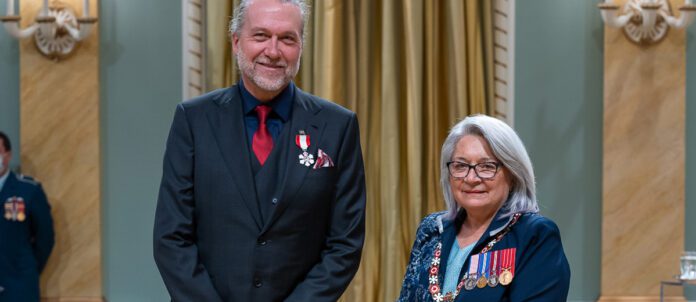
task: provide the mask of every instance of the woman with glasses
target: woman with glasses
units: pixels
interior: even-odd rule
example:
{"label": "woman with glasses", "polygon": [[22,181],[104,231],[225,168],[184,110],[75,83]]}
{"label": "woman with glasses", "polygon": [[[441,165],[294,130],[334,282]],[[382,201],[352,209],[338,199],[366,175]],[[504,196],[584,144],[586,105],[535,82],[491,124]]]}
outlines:
{"label": "woman with glasses", "polygon": [[562,247],[559,230],[554,222],[540,215],[536,199],[533,168],[523,144],[514,130],[500,120],[482,115],[467,117],[452,128],[442,147],[441,166],[441,183],[447,211],[427,215],[422,221],[418,229],[398,301],[566,301],[570,277],[570,269]]}

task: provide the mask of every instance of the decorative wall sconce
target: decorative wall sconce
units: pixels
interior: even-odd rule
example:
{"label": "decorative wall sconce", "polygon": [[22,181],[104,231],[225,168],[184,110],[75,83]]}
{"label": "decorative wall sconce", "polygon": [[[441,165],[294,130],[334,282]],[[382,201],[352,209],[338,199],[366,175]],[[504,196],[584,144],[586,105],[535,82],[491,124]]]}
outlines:
{"label": "decorative wall sconce", "polygon": [[666,34],[670,27],[678,29],[684,28],[690,25],[693,21],[696,14],[696,5],[692,4],[690,0],[685,0],[685,4],[679,8],[680,12],[679,18],[676,18],[672,15],[668,0],[628,0],[624,5],[622,9],[622,14],[618,16],[619,5],[613,3],[612,0],[606,0],[598,5],[603,21],[609,26],[619,28],[623,27],[626,35],[629,39],[637,43],[650,44],[659,42]]}
{"label": "decorative wall sconce", "polygon": [[89,0],[83,0],[83,12],[82,17],[77,17],[72,9],[60,1],[53,0],[49,6],[48,0],[43,0],[43,5],[41,10],[36,18],[34,23],[24,29],[20,29],[19,21],[22,20],[20,16],[15,14],[14,0],[7,0],[7,10],[5,16],[0,17],[0,20],[9,34],[18,39],[26,38],[33,35],[36,47],[46,57],[57,60],[66,57],[75,49],[76,43],[88,37],[93,27],[98,19],[94,17],[89,17]]}

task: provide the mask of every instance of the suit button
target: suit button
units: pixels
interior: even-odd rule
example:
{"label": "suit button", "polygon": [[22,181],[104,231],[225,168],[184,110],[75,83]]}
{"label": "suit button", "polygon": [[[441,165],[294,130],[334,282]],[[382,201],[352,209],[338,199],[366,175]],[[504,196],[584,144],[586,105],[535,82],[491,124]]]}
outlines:
{"label": "suit button", "polygon": [[278,203],[278,199],[276,198],[272,198],[272,204],[276,205]]}
{"label": "suit button", "polygon": [[262,283],[260,279],[259,278],[255,278],[254,281],[254,285],[256,288],[260,288],[262,285]]}
{"label": "suit button", "polygon": [[259,245],[264,246],[267,244],[267,241],[262,239],[259,239],[257,242]]}

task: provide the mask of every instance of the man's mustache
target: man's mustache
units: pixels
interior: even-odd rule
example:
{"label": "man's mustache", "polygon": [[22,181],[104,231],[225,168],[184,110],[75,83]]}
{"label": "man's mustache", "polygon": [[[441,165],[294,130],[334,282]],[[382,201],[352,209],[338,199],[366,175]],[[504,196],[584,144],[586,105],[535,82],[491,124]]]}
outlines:
{"label": "man's mustache", "polygon": [[265,65],[273,67],[286,68],[288,63],[281,59],[275,61],[267,57],[258,57],[254,62],[254,63],[259,64],[259,63]]}

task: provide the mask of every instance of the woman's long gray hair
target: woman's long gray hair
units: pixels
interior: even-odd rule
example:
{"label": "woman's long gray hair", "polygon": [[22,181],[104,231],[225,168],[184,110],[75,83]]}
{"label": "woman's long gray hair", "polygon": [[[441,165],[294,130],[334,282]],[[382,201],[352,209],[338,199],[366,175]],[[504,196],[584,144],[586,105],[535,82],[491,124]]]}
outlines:
{"label": "woman's long gray hair", "polygon": [[466,118],[453,126],[443,145],[441,155],[441,184],[447,209],[446,219],[455,219],[460,207],[453,196],[449,180],[450,176],[447,165],[452,159],[456,145],[464,135],[477,135],[486,140],[494,155],[510,173],[512,181],[511,188],[508,198],[501,209],[504,217],[520,212],[539,212],[535,190],[535,179],[532,164],[522,141],[513,129],[505,123],[495,118],[483,115],[474,115]]}

